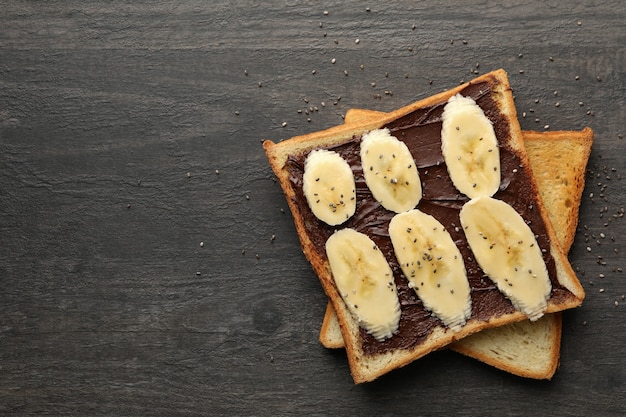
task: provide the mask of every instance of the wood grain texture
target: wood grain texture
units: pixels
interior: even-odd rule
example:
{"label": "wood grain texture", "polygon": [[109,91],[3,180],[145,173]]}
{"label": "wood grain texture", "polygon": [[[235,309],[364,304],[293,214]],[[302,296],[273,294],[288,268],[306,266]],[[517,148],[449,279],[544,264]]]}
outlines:
{"label": "wood grain texture", "polygon": [[[0,374],[0,415],[261,415],[624,415],[626,400],[624,237],[624,140],[626,65],[626,12],[621,1],[583,1],[573,5],[555,1],[476,3],[399,1],[389,5],[367,2],[232,1],[200,2],[0,2]],[[324,350],[316,341],[326,299],[302,253],[282,193],[274,181],[260,144],[261,138],[279,140],[342,123],[342,115],[351,107],[389,111],[501,66],[509,72],[523,130],[578,129],[590,125],[596,133],[582,206],[579,231],[570,256],[588,294],[582,308],[565,313],[561,366],[552,382],[524,381],[450,352],[438,352],[366,386],[353,386],[343,354]]]}

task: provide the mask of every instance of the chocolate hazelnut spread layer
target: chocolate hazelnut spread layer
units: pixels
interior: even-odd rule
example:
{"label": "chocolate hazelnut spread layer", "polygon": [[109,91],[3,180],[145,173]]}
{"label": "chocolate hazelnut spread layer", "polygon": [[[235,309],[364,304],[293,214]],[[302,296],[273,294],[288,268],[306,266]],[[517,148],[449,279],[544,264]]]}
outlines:
{"label": "chocolate hazelnut spread layer", "polygon": [[[380,249],[392,268],[401,306],[401,316],[398,331],[394,336],[383,341],[378,341],[361,329],[362,348],[365,354],[374,354],[396,349],[408,349],[422,342],[435,327],[444,325],[426,309],[404,276],[394,254],[387,227],[395,213],[384,209],[373,197],[364,180],[360,157],[360,137],[355,137],[348,142],[328,148],[338,153],[348,162],[355,176],[357,206],[355,215],[340,226],[330,226],[317,219],[310,209],[302,190],[302,181],[306,154],[290,156],[285,166],[295,190],[295,203],[304,219],[307,232],[318,253],[325,254],[325,242],[337,229],[352,228],[369,236]],[[423,197],[416,208],[434,217],[445,226],[463,256],[471,291],[472,307],[471,320],[485,321],[515,311],[510,301],[504,297],[475,261],[460,224],[459,212],[468,199],[455,188],[448,174],[441,149],[442,112],[446,102],[414,111],[384,126],[397,138],[407,145],[417,165],[422,185]],[[509,134],[509,128],[496,103],[491,97],[492,85],[487,81],[469,85],[461,91],[461,95],[473,98],[492,122],[499,145],[501,164],[501,185],[494,197],[511,205],[524,219],[535,234],[548,270],[552,286],[550,300],[557,302],[576,297],[558,282],[546,226],[538,209],[531,183],[530,167],[522,165],[520,156],[511,148],[506,145]]]}

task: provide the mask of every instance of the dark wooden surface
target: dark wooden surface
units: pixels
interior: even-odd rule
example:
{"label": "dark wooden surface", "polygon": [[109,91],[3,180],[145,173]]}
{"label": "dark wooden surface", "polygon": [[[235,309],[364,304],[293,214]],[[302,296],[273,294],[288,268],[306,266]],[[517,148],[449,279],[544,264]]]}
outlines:
{"label": "dark wooden surface", "polygon": [[[450,2],[327,2],[230,0],[209,2],[46,2],[2,1],[0,19],[0,415],[144,416],[209,415],[379,415],[618,416],[626,412],[626,280],[624,276],[624,158],[626,58],[626,12],[622,0],[576,2]],[[596,139],[589,164],[579,230],[570,257],[588,293],[582,308],[565,313],[561,366],[552,382],[525,381],[451,352],[438,352],[366,386],[353,386],[343,353],[326,351],[316,341],[326,299],[300,248],[287,206],[262,153],[261,138],[279,140],[338,124],[351,106],[389,111],[501,66],[509,72],[523,129],[595,129]]]}

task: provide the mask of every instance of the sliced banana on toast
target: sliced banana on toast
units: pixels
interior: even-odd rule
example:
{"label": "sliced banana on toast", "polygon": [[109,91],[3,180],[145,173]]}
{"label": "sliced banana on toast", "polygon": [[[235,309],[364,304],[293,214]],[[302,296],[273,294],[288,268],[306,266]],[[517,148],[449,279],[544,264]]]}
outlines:
{"label": "sliced banana on toast", "polygon": [[307,157],[304,164],[303,185],[303,191],[309,206],[316,217],[332,226],[341,224],[353,216],[356,210],[356,190],[354,176],[349,164],[336,152],[327,150],[314,150]]}
{"label": "sliced banana on toast", "polygon": [[389,232],[396,257],[406,278],[427,309],[454,331],[459,331],[471,314],[471,305],[470,288],[462,256],[454,241],[443,225],[432,216],[416,209],[394,216],[390,223]]}
{"label": "sliced banana on toast", "polygon": [[547,307],[547,301],[551,291],[551,284],[541,250],[532,231],[521,216],[508,203],[489,197],[483,196],[471,200],[464,205],[460,213],[460,220],[470,247],[479,265],[505,296],[511,301],[515,308],[523,312],[531,320],[537,320],[543,315]]}
{"label": "sliced banana on toast", "polygon": [[459,191],[471,198],[484,195],[491,196],[498,190],[500,183],[500,159],[497,139],[491,122],[473,99],[458,94],[449,98],[442,115],[442,129],[441,133],[442,151],[452,182]]}
{"label": "sliced banana on toast", "polygon": [[384,256],[377,246],[368,236],[353,229],[347,228],[336,232],[326,241],[326,251],[334,281],[341,297],[359,323],[367,332],[380,341],[392,337],[398,328],[401,312],[392,270]]}
{"label": "sliced banana on toast", "polygon": [[386,209],[398,213],[412,209],[417,205],[422,196],[422,188],[415,162],[406,144],[391,135],[388,129],[375,129],[363,135],[360,148],[360,153],[364,176],[367,185],[375,199]]}

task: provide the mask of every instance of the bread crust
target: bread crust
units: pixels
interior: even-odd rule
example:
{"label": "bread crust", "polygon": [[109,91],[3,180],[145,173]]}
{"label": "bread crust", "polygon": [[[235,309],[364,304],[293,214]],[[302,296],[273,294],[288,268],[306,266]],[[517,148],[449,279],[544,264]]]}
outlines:
{"label": "bread crust", "polygon": [[[345,344],[351,372],[355,383],[371,381],[393,369],[403,366],[428,353],[481,330],[523,320],[525,316],[520,312],[509,313],[486,320],[471,319],[458,333],[452,333],[442,326],[437,327],[426,337],[424,342],[407,349],[399,349],[367,356],[362,349],[358,324],[351,314],[336,290],[325,254],[317,251],[307,232],[302,216],[295,202],[295,193],[285,166],[290,155],[303,154],[315,148],[326,147],[343,143],[370,130],[379,128],[388,123],[417,109],[441,103],[472,83],[485,81],[493,84],[491,94],[508,126],[510,135],[506,138],[508,146],[514,149],[524,166],[528,166],[528,161],[521,135],[508,79],[503,69],[482,76],[470,82],[420,101],[385,115],[379,119],[365,121],[356,125],[342,125],[323,131],[295,137],[277,144],[268,140],[263,143],[269,162],[282,188],[293,215],[295,225],[304,253],[318,276],[325,292],[329,297],[336,312]],[[536,208],[541,213],[550,241],[550,250],[555,262],[558,281],[575,296],[559,304],[548,301],[547,313],[554,312],[580,305],[584,297],[584,292],[560,246],[556,241],[555,232],[547,217],[545,209],[540,199],[536,198]],[[536,184],[532,178],[530,186],[534,195],[539,195]]]}

